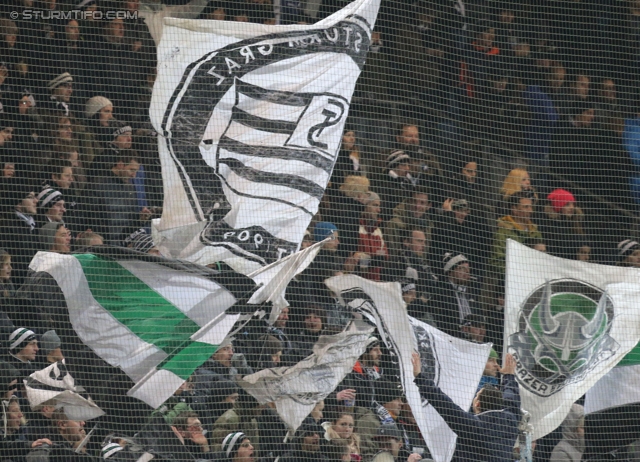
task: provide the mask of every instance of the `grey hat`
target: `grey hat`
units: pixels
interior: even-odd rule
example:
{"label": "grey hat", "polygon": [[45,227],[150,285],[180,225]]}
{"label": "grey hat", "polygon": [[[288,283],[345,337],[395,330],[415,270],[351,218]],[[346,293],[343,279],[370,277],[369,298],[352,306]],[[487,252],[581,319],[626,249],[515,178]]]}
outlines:
{"label": "grey hat", "polygon": [[40,241],[46,249],[50,249],[54,245],[55,241],[55,237],[56,233],[60,227],[64,226],[64,224],[59,222],[50,222],[42,226],[39,231],[39,235]]}
{"label": "grey hat", "polygon": [[392,438],[402,441],[402,434],[396,424],[392,423],[393,424],[384,424],[379,427],[377,432],[374,437],[375,439]]}
{"label": "grey hat", "polygon": [[42,335],[40,339],[39,347],[47,354],[56,349],[61,347],[61,341],[55,330],[49,330]]}
{"label": "grey hat", "polygon": [[467,200],[465,199],[455,199],[452,203],[451,205],[453,210],[467,210],[469,209],[469,205]]}

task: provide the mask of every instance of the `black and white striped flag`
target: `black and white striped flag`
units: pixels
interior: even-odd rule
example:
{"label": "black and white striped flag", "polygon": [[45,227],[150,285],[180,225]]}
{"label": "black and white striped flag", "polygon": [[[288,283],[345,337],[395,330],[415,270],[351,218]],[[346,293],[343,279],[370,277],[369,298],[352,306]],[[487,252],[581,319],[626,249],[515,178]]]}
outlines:
{"label": "black and white striped flag", "polygon": [[237,270],[246,274],[295,252],[312,217],[317,211],[336,159],[356,80],[363,66],[380,0],[357,0],[328,18],[312,26],[268,26],[252,24],[178,20],[168,19],[158,51],[161,71],[155,84],[151,110],[152,121],[160,134],[160,152],[163,169],[165,200],[162,219],[156,225],[162,245],[173,256],[203,264],[224,260]]}

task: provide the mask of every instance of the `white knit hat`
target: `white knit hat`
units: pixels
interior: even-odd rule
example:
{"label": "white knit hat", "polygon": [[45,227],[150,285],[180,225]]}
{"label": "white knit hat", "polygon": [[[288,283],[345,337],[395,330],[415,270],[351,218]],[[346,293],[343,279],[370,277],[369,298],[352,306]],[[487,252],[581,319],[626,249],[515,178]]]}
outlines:
{"label": "white knit hat", "polygon": [[85,118],[91,118],[102,109],[107,106],[112,105],[112,102],[108,98],[101,96],[94,96],[87,101],[85,107]]}
{"label": "white knit hat", "polygon": [[65,83],[73,82],[73,79],[70,73],[66,72],[64,72],[51,80],[47,83],[47,87],[50,91]]}

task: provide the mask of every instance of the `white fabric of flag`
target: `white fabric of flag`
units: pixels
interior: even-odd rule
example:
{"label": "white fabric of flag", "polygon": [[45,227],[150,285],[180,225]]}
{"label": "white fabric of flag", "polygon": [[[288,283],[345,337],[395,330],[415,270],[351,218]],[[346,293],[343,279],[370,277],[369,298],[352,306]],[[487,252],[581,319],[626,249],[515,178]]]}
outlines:
{"label": "white fabric of flag", "polygon": [[[506,298],[505,303],[505,348],[517,360],[516,375],[521,390],[522,408],[530,413],[534,439],[538,439],[557,428],[566,417],[572,404],[589,390],[633,349],[640,339],[640,312],[637,307],[640,291],[637,281],[640,274],[637,269],[608,266],[558,258],[509,240],[507,244]],[[599,395],[614,395],[619,387],[609,381],[611,388],[600,391]]]}
{"label": "white fabric of flag", "polygon": [[370,336],[374,328],[362,321],[356,320],[351,323],[345,331],[334,335],[321,336],[314,346],[312,355],[292,366],[267,369],[243,377],[238,383],[262,404],[274,401],[278,413],[293,433],[318,402],[326,398],[352,369],[358,359],[365,351],[367,345],[372,340]]}
{"label": "white fabric of flag", "polygon": [[[127,393],[156,408],[175,392],[194,371],[212,355],[230,332],[240,315],[229,310],[239,301],[258,306],[264,301],[273,299],[279,307],[283,302],[283,290],[300,266],[308,262],[318,250],[317,246],[277,262],[278,273],[269,267],[264,268],[276,282],[266,277],[258,290],[251,279],[236,273],[222,277],[219,272],[190,263],[145,256],[121,249],[105,248],[105,255],[85,254],[65,255],[40,251],[31,262],[30,269],[49,273],[56,281],[65,296],[71,324],[81,341],[108,363],[123,370],[136,385]],[[218,280],[225,280],[224,287]],[[296,258],[305,255],[310,258]]]}
{"label": "white fabric of flag", "polygon": [[85,391],[80,387],[76,386],[74,378],[68,372],[64,362],[56,362],[41,370],[36,371],[23,380],[28,401],[32,409],[37,410],[48,401],[55,400],[55,408],[64,410],[65,414],[72,420],[81,421],[92,420],[105,414],[90,398],[86,398],[78,394]]}
{"label": "white fabric of flag", "polygon": [[491,344],[476,344],[452,337],[427,324],[408,316],[399,283],[383,283],[375,282],[352,275],[329,278],[325,282],[328,287],[340,296],[342,302],[352,310],[361,314],[375,324],[378,333],[390,352],[397,356],[400,369],[403,388],[415,419],[434,461],[439,462],[448,462],[452,458],[455,448],[456,436],[437,412],[421,399],[418,389],[414,382],[411,356],[414,351],[420,351],[423,368],[435,381],[438,386],[459,406],[464,409],[469,409],[474,396],[490,351]]}
{"label": "white fabric of flag", "polygon": [[154,224],[159,240],[158,244],[167,255],[205,265],[222,260],[243,274],[247,274],[296,251],[311,219],[316,212],[334,166],[356,81],[364,65],[380,0],[357,0],[315,25],[268,26],[259,24],[166,18],[158,50],[159,70],[150,107],[150,118],[158,133],[165,194],[162,218]]}

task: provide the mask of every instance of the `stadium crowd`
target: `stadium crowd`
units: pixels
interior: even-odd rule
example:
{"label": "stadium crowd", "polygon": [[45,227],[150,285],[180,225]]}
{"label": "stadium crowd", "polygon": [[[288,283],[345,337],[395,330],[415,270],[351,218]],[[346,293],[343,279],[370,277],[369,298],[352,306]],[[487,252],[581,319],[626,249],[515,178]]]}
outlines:
{"label": "stadium crowd", "polygon": [[[630,235],[611,235],[610,226],[620,209],[634,215],[640,202],[640,124],[638,68],[640,1],[617,2],[536,0],[517,2],[479,1],[384,1],[355,97],[374,111],[379,101],[393,99],[415,100],[415,107],[387,124],[393,127],[392,149],[383,150],[363,141],[366,127],[346,125],[338,158],[323,201],[304,238],[303,247],[330,237],[311,266],[291,283],[286,297],[291,304],[272,325],[256,321],[222,347],[161,407],[152,411],[111,386],[106,365],[85,361],[81,347],[68,351],[51,301],[54,291],[42,276],[29,271],[29,263],[37,251],[68,253],[105,244],[161,256],[150,235],[150,221],[162,214],[162,179],[155,132],[147,115],[156,73],[156,49],[164,16],[275,24],[314,23],[346,5],[344,0],[321,0],[313,8],[301,1],[282,0],[277,10],[270,0],[221,0],[141,4],[136,0],[17,0],[3,3],[0,24],[0,317],[3,361],[0,366],[3,423],[0,456],[3,461],[143,460],[150,453],[155,460],[304,461],[417,461],[430,455],[403,394],[394,360],[378,338],[370,345],[340,386],[313,410],[292,437],[271,403],[263,406],[238,386],[234,377],[267,368],[292,365],[308,356],[320,335],[340,332],[352,318],[322,282],[330,276],[352,273],[374,281],[400,281],[408,314],[455,336],[495,344],[471,411],[452,407],[446,396],[416,370],[420,390],[460,433],[454,461],[514,460],[520,408],[510,355],[501,369],[506,242],[509,238],[561,258],[640,267],[640,244]],[[54,400],[31,409],[21,382],[31,373],[63,359],[85,391],[107,410],[107,416],[92,422],[71,420]],[[538,444],[534,457],[540,461],[580,461],[584,450],[584,410],[576,403],[562,427]],[[54,11],[137,11],[138,19],[55,19]],[[509,160],[499,167],[477,150],[486,141],[503,146]],[[487,412],[513,409],[503,420],[486,420]],[[24,11],[40,11],[36,19],[25,19]]]}

